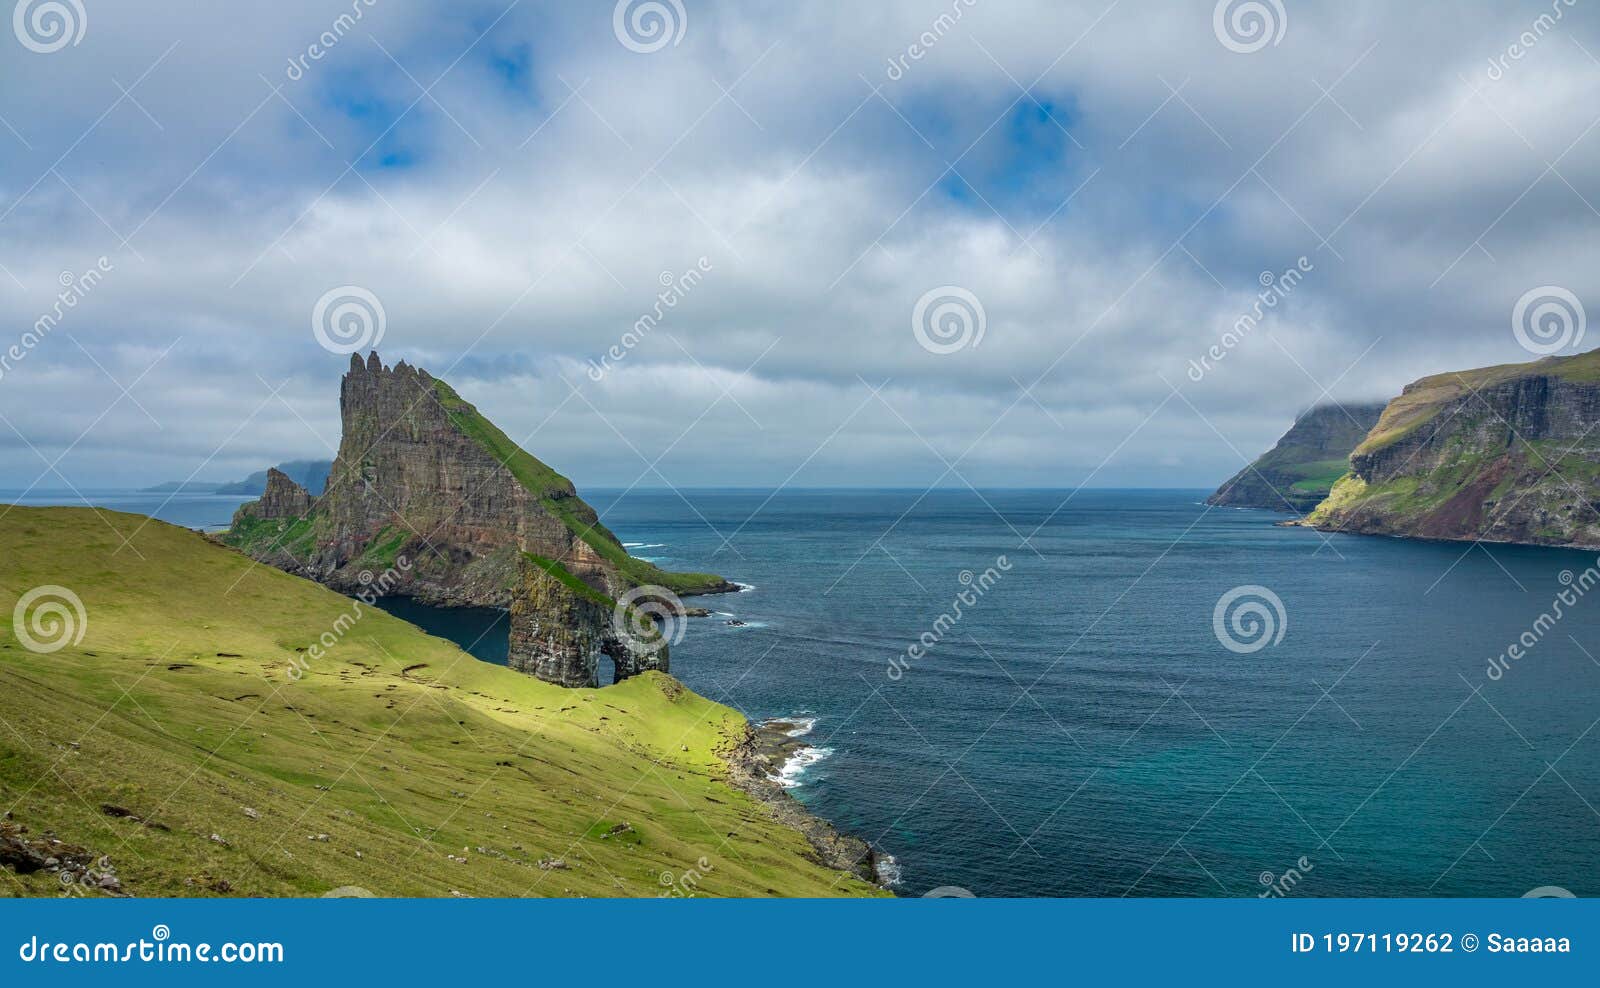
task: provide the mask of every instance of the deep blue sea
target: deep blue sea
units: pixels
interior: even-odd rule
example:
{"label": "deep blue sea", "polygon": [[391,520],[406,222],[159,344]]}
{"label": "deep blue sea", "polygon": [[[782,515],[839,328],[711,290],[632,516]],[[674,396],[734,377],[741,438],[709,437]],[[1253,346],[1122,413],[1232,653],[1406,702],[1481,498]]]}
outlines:
{"label": "deep blue sea", "polygon": [[[1558,595],[1600,577],[1592,553],[1405,541],[1277,528],[1274,513],[1203,507],[1204,491],[631,491],[584,492],[633,552],[670,568],[714,571],[754,589],[696,601],[724,614],[688,621],[671,670],[690,687],[755,719],[800,716],[816,719],[792,792],[819,814],[894,856],[903,895],[957,886],[982,896],[1351,896],[1517,896],[1547,885],[1600,896],[1600,586],[1546,622]],[[462,641],[478,638],[498,616],[417,612],[412,618]],[[226,521],[232,506],[194,501],[161,516],[192,526]],[[1520,639],[1533,642],[1492,679],[1489,664]],[[504,646],[492,632],[474,650],[503,662]],[[1244,590],[1216,628],[1217,602],[1240,586]],[[906,650],[925,636],[934,644],[910,658]]]}

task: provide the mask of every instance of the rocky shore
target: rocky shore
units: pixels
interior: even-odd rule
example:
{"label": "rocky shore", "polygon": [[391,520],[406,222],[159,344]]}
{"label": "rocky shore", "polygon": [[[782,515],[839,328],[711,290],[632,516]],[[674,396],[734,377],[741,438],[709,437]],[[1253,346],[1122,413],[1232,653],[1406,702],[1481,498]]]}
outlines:
{"label": "rocky shore", "polygon": [[777,821],[802,833],[811,845],[820,863],[875,884],[879,882],[877,871],[878,857],[872,846],[860,838],[841,833],[829,823],[813,815],[776,780],[781,769],[800,749],[808,746],[793,733],[800,725],[785,721],[772,721],[759,725],[747,725],[742,736],[736,738],[724,757],[730,769],[729,782],[771,809]]}

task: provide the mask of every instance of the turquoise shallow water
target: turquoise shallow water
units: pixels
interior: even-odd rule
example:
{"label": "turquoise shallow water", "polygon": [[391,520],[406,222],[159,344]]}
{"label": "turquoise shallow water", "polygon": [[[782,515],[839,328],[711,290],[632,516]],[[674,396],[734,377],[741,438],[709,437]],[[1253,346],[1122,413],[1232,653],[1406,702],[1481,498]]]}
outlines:
{"label": "turquoise shallow water", "polygon": [[[699,601],[748,623],[729,627],[727,615],[690,621],[672,656],[673,672],[695,690],[759,718],[815,717],[812,758],[792,791],[817,812],[895,856],[907,895],[953,885],[981,895],[1252,896],[1286,887],[1289,895],[1516,896],[1545,885],[1600,896],[1600,587],[1545,625],[1564,574],[1584,574],[1594,555],[1558,550],[1400,541],[1276,528],[1272,513],[1204,508],[1199,491],[1057,491],[707,491],[585,492],[617,535],[666,567],[715,571],[755,589]],[[1283,603],[1266,646],[1247,654],[1224,648],[1212,621],[1219,597],[1243,585],[1266,587]],[[414,607],[402,615],[504,662],[503,617],[492,612],[432,612]],[[197,526],[231,513],[231,505],[178,499],[160,508],[166,519]],[[957,621],[940,622],[967,583],[993,567],[997,578]],[[1526,633],[1537,641],[1496,680],[1487,675],[1490,661]],[[155,499],[106,496],[121,510],[157,510]],[[906,649],[927,633],[939,642],[907,663]]]}

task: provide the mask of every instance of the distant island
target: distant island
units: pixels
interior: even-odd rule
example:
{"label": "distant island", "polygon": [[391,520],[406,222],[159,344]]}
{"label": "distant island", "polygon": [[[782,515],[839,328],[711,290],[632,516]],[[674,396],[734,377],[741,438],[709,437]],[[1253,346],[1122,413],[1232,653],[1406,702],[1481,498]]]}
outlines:
{"label": "distant island", "polygon": [[242,480],[224,483],[195,481],[171,481],[141,489],[141,493],[163,494],[176,493],[258,496],[265,494],[270,470],[276,470],[314,494],[320,494],[325,488],[332,464],[329,460],[296,460],[277,464],[273,467],[255,472]]}

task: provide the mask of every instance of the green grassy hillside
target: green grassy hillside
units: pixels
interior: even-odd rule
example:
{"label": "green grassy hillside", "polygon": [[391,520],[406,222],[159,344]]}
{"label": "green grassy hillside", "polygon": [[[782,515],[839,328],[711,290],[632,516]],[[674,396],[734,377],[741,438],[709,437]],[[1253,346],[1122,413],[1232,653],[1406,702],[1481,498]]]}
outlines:
{"label": "green grassy hillside", "polygon": [[[125,890],[137,895],[315,896],[349,885],[392,896],[652,896],[685,888],[685,873],[700,895],[805,895],[872,894],[872,887],[819,865],[801,834],[773,822],[767,809],[728,785],[718,752],[743,725],[742,717],[653,672],[601,690],[565,690],[481,661],[376,609],[249,559],[191,532],[135,516],[86,509],[9,507],[0,526],[0,811],[32,841],[56,839],[110,859]],[[26,649],[12,626],[18,598],[42,584],[68,588],[81,599],[87,619],[82,640],[45,655]],[[47,872],[18,875],[0,866],[0,894],[54,895],[63,887]]]}

